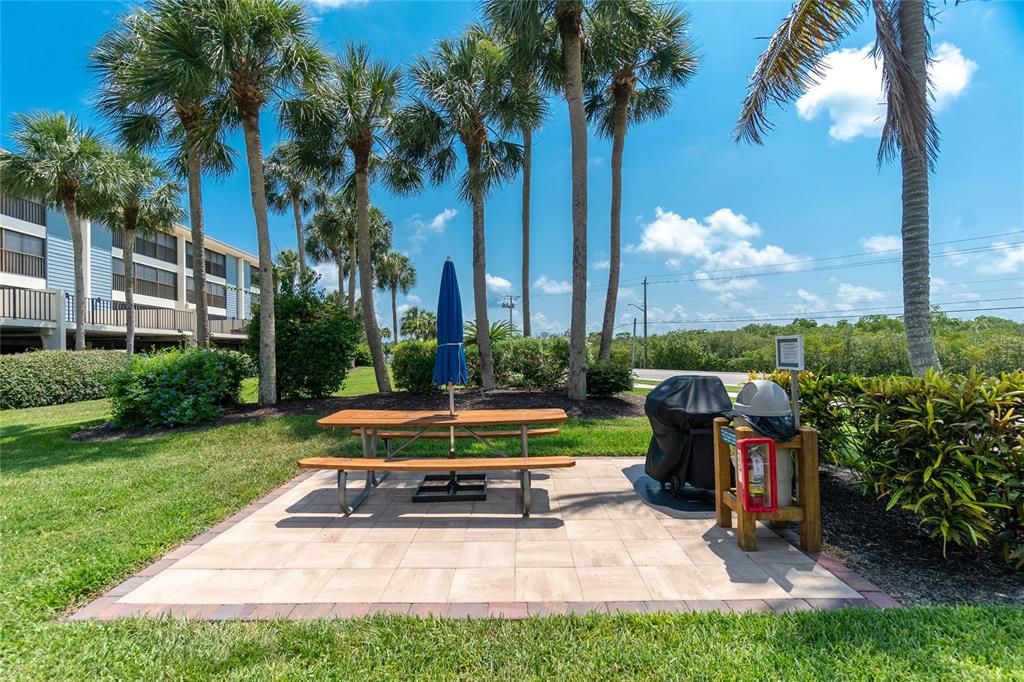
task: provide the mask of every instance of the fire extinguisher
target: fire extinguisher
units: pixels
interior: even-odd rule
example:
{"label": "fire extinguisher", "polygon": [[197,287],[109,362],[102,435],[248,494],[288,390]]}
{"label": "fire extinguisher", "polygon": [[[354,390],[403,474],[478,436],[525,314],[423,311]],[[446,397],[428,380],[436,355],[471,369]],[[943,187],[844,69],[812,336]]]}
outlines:
{"label": "fire extinguisher", "polygon": [[775,441],[768,438],[752,438],[737,441],[738,458],[737,477],[737,495],[740,499],[744,510],[748,512],[773,512],[778,510],[777,493]]}

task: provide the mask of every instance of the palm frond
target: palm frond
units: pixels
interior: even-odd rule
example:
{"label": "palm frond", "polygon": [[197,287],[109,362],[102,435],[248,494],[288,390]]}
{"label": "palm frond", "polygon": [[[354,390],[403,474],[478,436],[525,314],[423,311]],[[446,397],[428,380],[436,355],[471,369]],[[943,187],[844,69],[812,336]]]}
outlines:
{"label": "palm frond", "polygon": [[803,93],[820,78],[823,59],[840,41],[854,30],[863,17],[866,6],[866,0],[798,0],[793,6],[790,13],[772,35],[767,48],[758,58],[734,133],[735,140],[762,144],[764,135],[773,128],[766,111],[770,105],[789,102]]}

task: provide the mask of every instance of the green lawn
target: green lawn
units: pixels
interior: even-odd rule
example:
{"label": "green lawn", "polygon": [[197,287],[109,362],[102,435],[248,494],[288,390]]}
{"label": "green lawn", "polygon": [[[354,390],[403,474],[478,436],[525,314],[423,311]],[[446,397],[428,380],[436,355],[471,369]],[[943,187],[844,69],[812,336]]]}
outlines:
{"label": "green lawn", "polygon": [[[329,678],[346,679],[699,678],[710,679],[1024,679],[1024,611],[1011,608],[926,608],[745,616],[711,614],[563,617],[525,621],[425,621],[390,616],[356,621],[208,623],[140,619],[108,623],[60,623],[54,619],[293,476],[300,455],[355,447],[355,442],[315,428],[312,417],[291,417],[102,443],[69,441],[70,432],[107,418],[105,400],[0,413],[0,605],[0,676],[6,679],[266,679]],[[647,443],[642,419],[568,424],[561,439],[537,440],[537,452],[642,452]]]}
{"label": "green lawn", "polygon": [[[376,383],[372,367],[356,367],[349,372],[342,388],[332,395],[338,396],[355,396],[377,392]],[[246,403],[256,403],[258,395],[258,380],[254,377],[243,380],[241,402]]]}

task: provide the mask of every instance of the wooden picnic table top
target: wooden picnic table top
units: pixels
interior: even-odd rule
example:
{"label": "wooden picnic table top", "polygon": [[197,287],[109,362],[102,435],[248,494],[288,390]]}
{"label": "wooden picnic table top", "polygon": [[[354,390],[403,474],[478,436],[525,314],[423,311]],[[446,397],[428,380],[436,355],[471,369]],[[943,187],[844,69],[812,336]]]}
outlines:
{"label": "wooden picnic table top", "polygon": [[406,427],[412,428],[493,426],[514,424],[521,425],[562,422],[569,418],[562,408],[524,408],[522,409],[492,409],[460,411],[451,416],[446,410],[393,410],[345,409],[319,419],[316,424],[329,428],[373,428]]}

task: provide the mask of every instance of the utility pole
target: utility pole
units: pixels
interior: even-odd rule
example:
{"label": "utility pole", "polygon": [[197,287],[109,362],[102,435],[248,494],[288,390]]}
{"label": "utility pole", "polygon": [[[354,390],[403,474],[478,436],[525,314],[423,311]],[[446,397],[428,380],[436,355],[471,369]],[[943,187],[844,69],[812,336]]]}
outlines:
{"label": "utility pole", "polygon": [[647,297],[648,279],[645,275],[643,282],[643,288],[644,292],[643,299],[643,312],[644,356],[643,360],[644,368],[648,369],[648,306]]}
{"label": "utility pole", "polygon": [[631,369],[636,369],[636,336],[637,320],[635,316],[633,319],[632,343],[631,354]]}
{"label": "utility pole", "polygon": [[501,304],[503,308],[507,308],[509,311],[509,322],[510,326],[514,326],[513,323],[513,312],[515,308],[516,303],[515,303],[519,296],[505,295]]}

